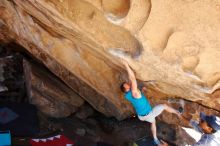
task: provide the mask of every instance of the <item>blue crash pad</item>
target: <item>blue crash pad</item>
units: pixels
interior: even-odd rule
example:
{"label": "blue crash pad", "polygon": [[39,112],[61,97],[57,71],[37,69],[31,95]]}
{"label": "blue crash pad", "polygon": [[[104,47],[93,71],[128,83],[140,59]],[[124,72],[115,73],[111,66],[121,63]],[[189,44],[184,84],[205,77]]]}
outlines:
{"label": "blue crash pad", "polygon": [[10,131],[0,131],[0,146],[11,146],[11,136]]}

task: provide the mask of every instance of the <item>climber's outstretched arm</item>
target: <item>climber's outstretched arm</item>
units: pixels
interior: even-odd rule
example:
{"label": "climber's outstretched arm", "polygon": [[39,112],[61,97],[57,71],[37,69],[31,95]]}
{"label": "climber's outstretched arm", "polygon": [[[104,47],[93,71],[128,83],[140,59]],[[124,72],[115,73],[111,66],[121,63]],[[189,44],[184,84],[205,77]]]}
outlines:
{"label": "climber's outstretched arm", "polygon": [[130,67],[127,61],[123,59],[122,58],[122,62],[126,68],[126,69],[128,73],[129,80],[131,81],[131,88],[133,97],[140,97],[140,91],[138,89],[137,85],[137,81],[134,73]]}

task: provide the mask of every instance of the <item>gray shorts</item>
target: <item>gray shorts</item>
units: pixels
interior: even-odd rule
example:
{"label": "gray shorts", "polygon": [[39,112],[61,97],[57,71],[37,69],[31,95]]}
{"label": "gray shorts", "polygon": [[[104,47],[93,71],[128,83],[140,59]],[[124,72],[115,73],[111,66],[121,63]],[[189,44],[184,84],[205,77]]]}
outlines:
{"label": "gray shorts", "polygon": [[164,104],[160,104],[154,107],[153,108],[152,110],[148,115],[144,116],[138,116],[138,118],[142,121],[146,121],[151,123],[155,122],[155,118],[162,113],[165,108],[165,105]]}

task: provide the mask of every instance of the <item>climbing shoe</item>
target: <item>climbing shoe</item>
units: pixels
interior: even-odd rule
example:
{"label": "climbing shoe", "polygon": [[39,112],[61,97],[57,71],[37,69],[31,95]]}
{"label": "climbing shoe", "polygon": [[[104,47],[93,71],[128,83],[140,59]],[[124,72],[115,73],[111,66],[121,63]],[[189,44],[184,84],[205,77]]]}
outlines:
{"label": "climbing shoe", "polygon": [[158,146],[162,143],[157,139],[154,139],[154,144],[158,145]]}

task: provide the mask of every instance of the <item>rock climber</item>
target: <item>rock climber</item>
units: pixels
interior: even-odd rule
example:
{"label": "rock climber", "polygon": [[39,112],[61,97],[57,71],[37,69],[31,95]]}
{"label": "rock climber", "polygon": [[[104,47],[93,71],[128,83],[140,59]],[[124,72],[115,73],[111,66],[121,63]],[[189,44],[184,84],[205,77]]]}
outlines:
{"label": "rock climber", "polygon": [[146,121],[151,123],[151,131],[154,139],[154,143],[160,146],[160,145],[164,143],[160,141],[157,136],[156,122],[155,118],[159,115],[165,110],[171,113],[173,113],[179,116],[181,116],[181,111],[176,110],[172,108],[165,104],[160,104],[152,108],[148,100],[142,92],[138,89],[137,85],[137,81],[134,73],[130,67],[127,61],[123,58],[122,57],[121,61],[125,67],[127,71],[130,82],[123,82],[120,87],[122,92],[124,92],[124,96],[133,106],[137,114],[139,119],[142,121]]}

